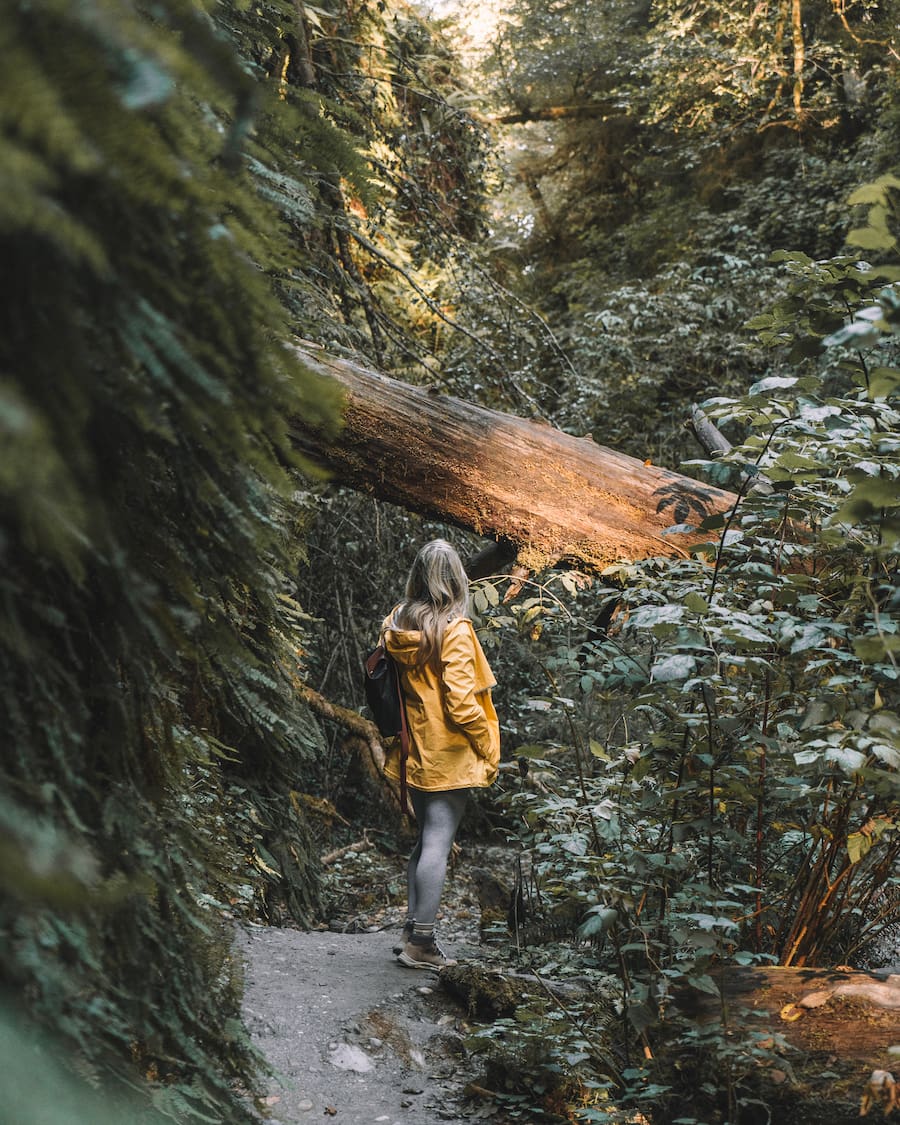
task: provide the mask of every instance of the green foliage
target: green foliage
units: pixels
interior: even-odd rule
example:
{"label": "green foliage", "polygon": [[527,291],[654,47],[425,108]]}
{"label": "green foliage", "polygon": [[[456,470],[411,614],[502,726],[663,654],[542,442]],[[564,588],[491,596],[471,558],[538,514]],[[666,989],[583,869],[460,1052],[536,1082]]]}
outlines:
{"label": "green foliage", "polygon": [[482,231],[487,154],[486,133],[466,107],[474,98],[442,32],[403,5],[329,2],[315,7],[270,0],[263,5],[229,7],[228,27],[269,91],[248,149],[264,195],[276,202],[288,230],[304,247],[299,261],[284,241],[278,274],[279,290],[302,336],[369,354],[381,368],[428,376],[440,331],[453,318],[448,309],[444,261]]}
{"label": "green foliage", "polygon": [[[238,1021],[239,971],[232,961],[229,917],[236,910],[287,900],[294,918],[310,917],[318,898],[307,828],[288,795],[319,746],[317,729],[293,689],[301,640],[300,622],[288,596],[297,552],[291,497],[298,484],[285,426],[292,412],[328,426],[337,402],[282,346],[291,329],[265,272],[282,268],[281,224],[241,159],[257,86],[220,30],[193,4],[75,6],[48,1],[4,7],[0,85],[0,236],[4,273],[0,408],[5,463],[0,473],[3,721],[0,881],[3,984],[14,1022],[30,1014],[54,1029],[69,1063],[98,1081],[149,1079],[142,1099],[171,1117],[239,1120],[252,1114],[234,1092],[250,1083],[256,1062]],[[265,860],[277,846],[295,857],[292,867]],[[277,892],[286,874],[299,885]]]}
{"label": "green foliage", "polygon": [[[796,57],[786,5],[737,10],[734,5],[516,3],[506,8],[484,62],[503,128],[500,135],[505,176],[488,246],[487,281],[475,269],[460,275],[461,321],[477,340],[452,338],[445,366],[453,389],[551,420],[569,430],[665,464],[686,455],[681,418],[713,386],[738,395],[765,361],[740,332],[747,307],[776,300],[781,282],[764,263],[777,247],[793,246],[818,259],[836,255],[847,231],[847,213],[839,204],[865,174],[897,156],[890,124],[895,5],[856,4],[837,12],[830,3],[808,0],[802,4],[804,58]],[[795,64],[802,82],[800,111],[794,107]]]}
{"label": "green foliage", "polygon": [[32,1016],[56,1029],[65,1060],[100,1084],[144,1080],[142,1102],[174,1117],[241,1120],[252,1112],[234,1091],[251,1088],[256,1061],[238,1024],[239,973],[230,956],[230,921],[236,914],[305,922],[320,909],[320,889],[304,793],[321,770],[322,738],[294,687],[304,668],[310,619],[294,598],[306,514],[314,501],[286,435],[292,416],[328,429],[338,406],[336,393],[298,365],[284,345],[293,332],[420,370],[446,318],[439,259],[481,227],[485,137],[465,107],[446,43],[407,10],[380,5],[221,4],[207,8],[182,0],[82,8],[43,0],[35,5],[4,5],[0,86],[0,222],[5,294],[0,352],[0,505],[4,611],[0,647],[4,684],[0,874],[4,980],[16,1023]]}
{"label": "green foliage", "polygon": [[[488,634],[531,648],[531,695],[505,698],[528,771],[506,788],[532,868],[530,901],[540,901],[551,918],[563,902],[575,903],[581,922],[575,936],[593,945],[524,949],[523,956],[540,975],[588,974],[603,991],[612,987],[625,1022],[616,1037],[627,1065],[610,1071],[609,1015],[603,1005],[555,1006],[568,1031],[543,1058],[530,1054],[546,1034],[547,1013],[523,1016],[516,1029],[483,1030],[482,1047],[527,1061],[526,1072],[537,1078],[526,1105],[540,1104],[545,1073],[614,1084],[626,1099],[705,1121],[735,1120],[741,1105],[757,1097],[754,1075],[782,1049],[731,1027],[736,1015],[719,996],[717,974],[723,965],[772,961],[797,966],[866,961],[898,926],[898,904],[890,888],[900,860],[900,702],[898,566],[900,491],[896,250],[895,183],[889,176],[853,196],[869,217],[854,239],[892,258],[877,269],[849,256],[817,262],[795,252],[775,255],[791,278],[783,300],[754,322],[775,352],[766,372],[743,396],[711,399],[706,407],[739,442],[724,459],[695,465],[740,493],[734,512],[705,522],[710,541],[686,558],[610,566],[597,589],[567,575],[572,602],[564,611],[543,583],[512,607],[484,588],[475,596]],[[675,991],[710,995],[721,1003],[721,1019],[701,1028],[670,1013],[668,1001]],[[567,1057],[565,1043],[576,1031],[594,1046],[584,1058]],[[573,616],[592,609],[597,616],[586,638]],[[685,1081],[666,1061],[681,1053]],[[535,678],[546,680],[551,691],[536,700]],[[600,1120],[600,1111],[585,1107],[579,1119]]]}

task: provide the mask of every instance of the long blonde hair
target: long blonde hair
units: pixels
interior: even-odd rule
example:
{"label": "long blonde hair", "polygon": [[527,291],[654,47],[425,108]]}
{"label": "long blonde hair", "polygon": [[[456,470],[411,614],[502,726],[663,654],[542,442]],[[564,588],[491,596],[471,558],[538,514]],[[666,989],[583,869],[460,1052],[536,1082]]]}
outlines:
{"label": "long blonde hair", "polygon": [[405,587],[405,598],[394,613],[394,622],[397,627],[422,632],[415,665],[421,670],[428,664],[440,675],[440,656],[445,629],[452,619],[468,616],[468,579],[459,555],[450,543],[442,539],[435,539],[425,544],[418,553],[412,565]]}

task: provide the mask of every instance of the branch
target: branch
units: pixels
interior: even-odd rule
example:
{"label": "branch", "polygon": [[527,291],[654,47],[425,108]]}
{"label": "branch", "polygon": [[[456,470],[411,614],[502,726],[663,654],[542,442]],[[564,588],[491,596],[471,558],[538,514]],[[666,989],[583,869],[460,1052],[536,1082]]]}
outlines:
{"label": "branch", "polygon": [[364,752],[360,754],[364,767],[371,778],[380,797],[398,816],[401,810],[399,794],[392,783],[384,774],[385,750],[376,726],[357,712],[334,704],[305,683],[297,681],[295,685],[299,695],[316,715],[340,726],[361,742]]}
{"label": "branch", "polygon": [[488,117],[490,124],[523,124],[540,121],[550,121],[566,119],[592,119],[609,115],[613,107],[607,103],[591,103],[577,105],[542,107],[534,109],[528,108],[515,112]]}

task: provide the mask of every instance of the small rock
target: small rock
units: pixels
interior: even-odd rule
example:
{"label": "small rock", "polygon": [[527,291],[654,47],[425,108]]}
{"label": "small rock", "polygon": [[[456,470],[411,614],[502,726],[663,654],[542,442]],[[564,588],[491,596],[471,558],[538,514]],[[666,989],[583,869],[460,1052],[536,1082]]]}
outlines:
{"label": "small rock", "polygon": [[417,1095],[423,1093],[423,1087],[416,1085],[410,1085],[402,1087],[402,1092],[408,1094],[412,1094]]}
{"label": "small rock", "polygon": [[422,986],[417,989],[418,993],[425,995],[431,995],[434,991],[431,987],[427,986]]}
{"label": "small rock", "polygon": [[833,989],[827,989],[810,993],[801,998],[798,1002],[800,1007],[808,1009],[814,1008],[822,1006],[830,1000],[833,993]]}
{"label": "small rock", "polygon": [[[383,1042],[380,1038],[374,1037],[370,1037],[369,1042],[370,1046],[376,1049],[383,1046]],[[378,1120],[382,1120],[380,1117],[377,1121]]]}
{"label": "small rock", "polygon": [[408,1099],[404,1099],[406,1100],[401,1101],[401,1108],[410,1108],[414,1103]]}
{"label": "small rock", "polygon": [[338,1069],[350,1071],[361,1074],[371,1072],[375,1067],[375,1063],[360,1047],[346,1043],[342,1043],[335,1046],[330,1053],[329,1062]]}
{"label": "small rock", "polygon": [[303,1099],[295,1104],[295,1109],[300,1112],[310,1112],[314,1107],[314,1103],[308,1099]]}

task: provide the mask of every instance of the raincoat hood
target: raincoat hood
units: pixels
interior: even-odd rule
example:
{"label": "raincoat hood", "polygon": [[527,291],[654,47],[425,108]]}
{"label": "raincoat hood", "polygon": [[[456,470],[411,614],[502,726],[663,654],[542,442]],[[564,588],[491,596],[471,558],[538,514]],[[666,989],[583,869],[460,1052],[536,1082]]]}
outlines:
{"label": "raincoat hood", "polygon": [[416,630],[393,629],[388,625],[385,631],[385,643],[388,650],[397,662],[405,666],[414,666],[421,640],[421,632]]}
{"label": "raincoat hood", "polygon": [[[448,624],[445,633],[445,642],[452,636],[468,634],[472,644],[472,655],[474,662],[474,692],[479,693],[495,686],[496,682],[470,620],[466,618],[458,618]],[[390,616],[384,624],[385,645],[390,654],[399,664],[414,670],[421,640],[421,631],[392,628]]]}

